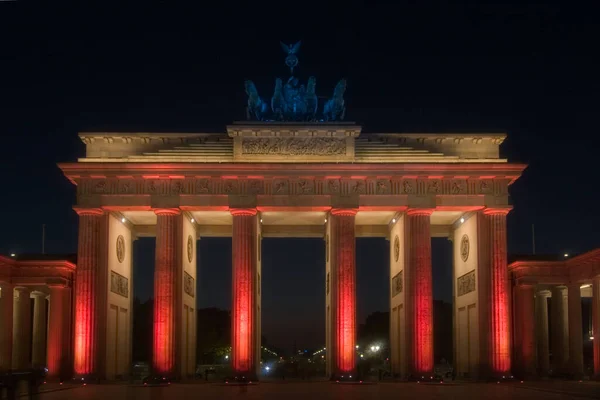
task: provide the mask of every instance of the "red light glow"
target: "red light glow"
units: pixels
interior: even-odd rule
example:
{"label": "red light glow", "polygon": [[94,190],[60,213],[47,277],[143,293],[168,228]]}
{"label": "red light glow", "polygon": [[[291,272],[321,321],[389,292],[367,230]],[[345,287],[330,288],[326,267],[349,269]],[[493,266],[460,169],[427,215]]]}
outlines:
{"label": "red light glow", "polygon": [[[76,374],[88,374],[93,373],[96,367],[96,359],[97,337],[95,328],[97,323],[95,311],[96,305],[96,292],[98,277],[100,254],[100,236],[103,211],[99,209],[78,210],[79,216],[78,257],[75,282],[74,363],[74,370]],[[54,347],[49,354],[53,355]]]}
{"label": "red light glow", "polygon": [[490,341],[490,366],[492,374],[499,375],[510,373],[511,366],[510,329],[509,285],[507,263],[506,226],[506,216],[509,209],[491,209],[484,212],[488,220],[490,239],[490,251],[491,263],[490,267],[491,283],[491,309],[490,318],[491,322]]}
{"label": "red light glow", "polygon": [[256,270],[254,239],[256,232],[256,209],[236,209],[231,211],[233,218],[233,233],[232,244],[233,248],[232,267],[233,292],[232,307],[232,366],[235,374],[253,373],[255,369],[255,363],[254,344],[255,340],[254,313],[255,300],[254,285]]}
{"label": "red light glow", "polygon": [[333,282],[336,286],[336,295],[335,334],[335,373],[340,374],[353,372],[356,366],[356,353],[355,349],[356,333],[356,282],[355,259],[355,220],[356,210],[350,209],[335,209],[331,211],[332,217],[332,252],[335,252],[335,260],[334,273],[336,277]]}
{"label": "red light glow", "polygon": [[409,276],[410,282],[408,296],[412,298],[411,305],[409,310],[412,320],[412,354],[410,367],[412,374],[430,374],[433,370],[434,363],[433,350],[433,305],[431,251],[430,216],[433,210],[421,209],[407,211],[407,220],[409,244],[408,250],[409,258]]}
{"label": "red light glow", "polygon": [[154,303],[153,366],[154,372],[167,375],[174,373],[175,365],[175,295],[178,254],[179,250],[177,238],[179,234],[180,211],[172,209],[161,209],[155,211],[157,216],[156,249],[154,283],[154,292],[155,296]]}

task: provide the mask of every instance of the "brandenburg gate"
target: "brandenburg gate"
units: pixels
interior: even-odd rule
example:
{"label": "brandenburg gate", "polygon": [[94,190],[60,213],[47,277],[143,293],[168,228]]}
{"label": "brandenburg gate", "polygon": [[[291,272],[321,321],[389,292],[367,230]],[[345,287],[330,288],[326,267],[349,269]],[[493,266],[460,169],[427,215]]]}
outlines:
{"label": "brandenburg gate", "polygon": [[326,330],[327,372],[331,377],[349,376],[356,372],[356,294],[355,237],[384,237],[390,240],[390,292],[392,364],[395,373],[404,377],[431,374],[434,366],[431,237],[449,237],[454,244],[455,331],[467,332],[466,344],[456,346],[457,362],[474,376],[503,376],[511,373],[511,301],[506,248],[506,217],[511,208],[507,189],[526,167],[498,157],[504,134],[365,134],[353,123],[242,122],[227,126],[227,133],[80,133],[80,138],[86,145],[86,156],[75,163],[59,164],[66,177],[78,187],[75,210],[79,215],[78,259],[74,287],[74,372],[79,375],[94,375],[109,379],[128,373],[131,362],[132,302],[132,241],[139,237],[156,236],[154,287],[153,369],[157,373],[175,376],[189,376],[195,371],[196,319],[197,240],[203,237],[232,237],[232,368],[236,374],[257,375],[260,364],[261,312],[261,239],[265,237],[322,237],[326,252]]}

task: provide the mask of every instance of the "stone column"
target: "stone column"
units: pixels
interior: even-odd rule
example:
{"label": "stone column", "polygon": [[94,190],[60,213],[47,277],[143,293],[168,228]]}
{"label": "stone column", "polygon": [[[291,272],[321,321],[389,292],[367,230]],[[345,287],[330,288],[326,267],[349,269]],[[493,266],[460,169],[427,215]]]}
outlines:
{"label": "stone column", "polygon": [[535,313],[536,317],[537,356],[538,375],[543,377],[548,376],[550,368],[549,351],[548,315],[548,307],[547,300],[550,295],[550,291],[546,290],[538,292],[536,296],[536,309]]}
{"label": "stone column", "polygon": [[46,294],[38,291],[31,292],[31,297],[34,301],[33,325],[32,356],[32,365],[35,367],[46,367],[46,333],[47,327]]}
{"label": "stone column", "polygon": [[593,280],[592,317],[593,342],[594,377],[596,380],[600,379],[600,276],[596,276]]}
{"label": "stone column", "polygon": [[244,376],[248,379],[256,379],[257,366],[260,362],[260,354],[256,354],[256,339],[257,329],[255,325],[256,289],[256,284],[257,275],[255,238],[257,209],[232,209],[231,213],[233,218],[232,255],[232,332],[231,336],[232,350],[232,368],[235,375],[240,377]]}
{"label": "stone column", "polygon": [[536,362],[535,357],[536,353],[535,344],[535,322],[534,299],[534,285],[528,284],[521,284],[514,287],[514,310],[516,315],[514,316],[515,330],[515,346],[516,370],[521,377],[531,377],[535,375],[535,366]]}
{"label": "stone column", "polygon": [[156,246],[154,284],[154,298],[153,367],[155,373],[170,376],[177,375],[176,364],[176,335],[180,334],[176,328],[177,280],[180,261],[181,224],[180,209],[158,209],[154,211],[157,215]]}
{"label": "stone column", "polygon": [[432,209],[414,209],[408,211],[406,215],[405,227],[406,241],[408,245],[405,250],[408,263],[405,267],[407,283],[407,295],[406,299],[408,328],[407,343],[410,354],[408,358],[409,366],[409,374],[417,377],[423,375],[431,375],[434,366],[433,305],[430,219]]}
{"label": "stone column", "polygon": [[101,249],[102,237],[102,224],[104,213],[102,209],[82,209],[77,211],[79,215],[78,257],[75,284],[74,360],[74,372],[79,375],[88,375],[98,373],[98,361],[101,351],[98,338],[99,311],[98,302],[99,291],[106,289],[98,287],[99,277],[103,256]]}
{"label": "stone column", "polygon": [[21,370],[28,368],[30,363],[29,359],[31,340],[30,300],[30,291],[25,287],[15,287],[15,293],[13,311],[13,338],[12,369]]}
{"label": "stone column", "polygon": [[567,362],[569,354],[568,322],[567,305],[567,295],[565,286],[556,286],[552,288],[551,309],[552,316],[551,337],[551,341],[553,361],[553,374],[559,374],[565,372]]}
{"label": "stone column", "polygon": [[355,258],[355,216],[357,211],[353,209],[333,209],[330,214],[331,222],[331,248],[332,266],[331,277],[332,293],[334,294],[332,314],[333,330],[332,350],[334,355],[332,372],[335,378],[352,375],[356,370],[356,281]]}
{"label": "stone column", "polygon": [[496,377],[510,375],[511,367],[511,328],[510,291],[507,264],[506,219],[509,209],[487,209],[483,212],[487,219],[487,224],[489,231],[489,278],[490,287],[489,297],[490,301],[489,308],[490,331],[489,336],[489,364],[491,376]]}
{"label": "stone column", "polygon": [[0,330],[0,371],[11,369],[12,365],[13,325],[13,304],[14,294],[12,285],[3,282],[0,286],[0,321],[2,321],[2,327]]}
{"label": "stone column", "polygon": [[50,295],[48,326],[47,364],[48,372],[49,379],[63,379],[67,378],[69,368],[71,335],[71,288],[61,285],[54,285],[49,285]]}
{"label": "stone column", "polygon": [[571,373],[576,378],[581,378],[583,375],[583,348],[582,317],[581,294],[580,283],[572,283],[568,285],[568,306],[569,360],[569,368]]}

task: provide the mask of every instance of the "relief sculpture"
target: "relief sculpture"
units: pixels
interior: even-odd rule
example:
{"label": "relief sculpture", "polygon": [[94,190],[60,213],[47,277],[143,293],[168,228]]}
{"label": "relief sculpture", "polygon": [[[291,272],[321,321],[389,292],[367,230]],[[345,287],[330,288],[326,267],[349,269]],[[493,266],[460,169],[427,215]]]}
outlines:
{"label": "relief sculpture", "polygon": [[392,298],[401,293],[403,289],[403,271],[400,271],[399,273],[395,275],[392,279]]}
{"label": "relief sculpture", "polygon": [[115,293],[128,299],[128,279],[125,277],[111,270],[111,292]]}
{"label": "relief sculpture", "polygon": [[184,292],[190,296],[191,298],[195,297],[195,289],[194,278],[186,272],[184,270]]}
{"label": "relief sculpture", "polygon": [[346,155],[346,144],[344,139],[317,137],[306,138],[300,137],[290,137],[286,138],[244,138],[242,144],[242,154],[253,154],[262,155],[266,154],[279,155],[313,155],[317,156]]}
{"label": "relief sculpture", "polygon": [[457,294],[459,297],[469,293],[475,291],[475,269],[457,278]]}

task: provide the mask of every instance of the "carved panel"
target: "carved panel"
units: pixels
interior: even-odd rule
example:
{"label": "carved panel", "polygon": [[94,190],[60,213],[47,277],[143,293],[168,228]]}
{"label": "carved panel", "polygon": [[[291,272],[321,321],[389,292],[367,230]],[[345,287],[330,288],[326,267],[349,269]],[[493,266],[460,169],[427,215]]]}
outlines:
{"label": "carved panel", "polygon": [[314,180],[302,179],[298,181],[297,180],[295,187],[295,194],[314,194]]}
{"label": "carved panel", "polygon": [[188,262],[191,263],[193,259],[194,251],[194,243],[193,239],[191,235],[188,235],[187,244],[187,254]]}
{"label": "carved panel", "polygon": [[117,259],[119,263],[122,263],[125,257],[125,250],[126,252],[125,245],[125,241],[123,236],[119,235],[117,238],[116,243],[116,251]]}
{"label": "carved panel", "polygon": [[194,278],[185,271],[184,272],[184,292],[190,296],[191,298],[195,297],[195,282]]}
{"label": "carved panel", "polygon": [[400,250],[400,243],[398,235],[396,235],[394,239],[394,260],[397,262],[399,258]]}
{"label": "carved panel", "polygon": [[407,194],[412,194],[416,193],[416,184],[415,180],[410,180],[406,179],[402,181],[401,188],[402,193]]}
{"label": "carved panel", "polygon": [[392,298],[399,294],[403,291],[403,271],[400,271],[399,273],[395,275],[392,279]]}
{"label": "carved panel", "polygon": [[457,278],[457,296],[461,296],[472,292],[476,290],[475,287],[475,270],[473,270]]}
{"label": "carved panel", "polygon": [[273,179],[272,194],[275,195],[283,195],[288,194],[289,187],[288,180],[284,179],[275,179],[274,181]]}
{"label": "carved panel", "polygon": [[327,193],[333,194],[337,194],[340,193],[340,181],[337,179],[330,179],[332,180],[327,180]]}
{"label": "carved panel", "polygon": [[427,189],[427,193],[432,194],[441,194],[442,190],[442,184],[440,180],[438,179],[433,179],[428,182]]}
{"label": "carved panel", "polygon": [[129,287],[127,278],[111,270],[111,292],[115,293],[126,298],[128,298]]}
{"label": "carved panel", "polygon": [[461,239],[460,246],[460,250],[461,258],[465,263],[468,259],[470,250],[470,244],[468,235],[464,234]]}
{"label": "carved panel", "polygon": [[242,145],[242,154],[269,155],[283,155],[298,156],[302,155],[319,156],[342,155],[346,155],[346,144],[345,139],[320,137],[280,137],[276,138],[243,138]]}
{"label": "carved panel", "polygon": [[207,194],[211,193],[211,183],[210,179],[206,178],[201,178],[203,179],[196,179],[195,184],[195,193],[198,194]]}

